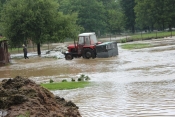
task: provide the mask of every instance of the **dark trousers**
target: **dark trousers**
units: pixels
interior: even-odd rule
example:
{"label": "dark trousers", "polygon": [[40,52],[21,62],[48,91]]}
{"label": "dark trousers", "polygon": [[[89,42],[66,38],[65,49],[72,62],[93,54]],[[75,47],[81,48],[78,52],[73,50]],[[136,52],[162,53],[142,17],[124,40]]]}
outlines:
{"label": "dark trousers", "polygon": [[28,58],[29,59],[26,53],[24,53],[24,57],[25,59]]}

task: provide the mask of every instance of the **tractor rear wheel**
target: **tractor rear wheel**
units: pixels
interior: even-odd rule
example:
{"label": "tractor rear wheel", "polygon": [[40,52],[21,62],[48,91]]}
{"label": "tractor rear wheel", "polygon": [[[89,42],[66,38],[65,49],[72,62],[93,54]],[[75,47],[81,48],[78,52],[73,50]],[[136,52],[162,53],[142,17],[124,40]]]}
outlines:
{"label": "tractor rear wheel", "polygon": [[90,59],[91,58],[95,58],[95,54],[92,49],[86,48],[85,50],[84,48],[83,57],[83,58]]}
{"label": "tractor rear wheel", "polygon": [[72,54],[66,54],[65,57],[66,60],[72,60],[73,58]]}

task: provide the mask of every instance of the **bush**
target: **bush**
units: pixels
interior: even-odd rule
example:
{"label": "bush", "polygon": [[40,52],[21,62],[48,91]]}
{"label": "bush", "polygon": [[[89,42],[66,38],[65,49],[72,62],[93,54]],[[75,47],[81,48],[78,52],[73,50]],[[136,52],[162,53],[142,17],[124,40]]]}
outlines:
{"label": "bush", "polygon": [[82,81],[87,80],[85,81],[90,80],[89,76],[85,76],[83,73],[78,79],[78,81]]}
{"label": "bush", "polygon": [[90,80],[89,76],[86,76],[85,79],[86,81]]}
{"label": "bush", "polygon": [[121,42],[122,43],[126,43],[126,39],[122,39]]}
{"label": "bush", "polygon": [[54,82],[51,78],[50,81],[50,83],[53,83]]}
{"label": "bush", "polygon": [[62,82],[67,82],[67,80],[65,79],[63,79]]}
{"label": "bush", "polygon": [[73,82],[75,82],[75,79],[73,78],[70,80]]}

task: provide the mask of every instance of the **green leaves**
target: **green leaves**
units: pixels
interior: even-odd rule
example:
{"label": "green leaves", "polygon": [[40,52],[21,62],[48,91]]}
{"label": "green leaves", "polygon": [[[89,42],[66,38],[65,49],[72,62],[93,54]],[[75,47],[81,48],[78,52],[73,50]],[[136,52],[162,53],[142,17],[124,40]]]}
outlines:
{"label": "green leaves", "polygon": [[122,19],[124,19],[124,15],[121,11],[113,10],[108,10],[108,18],[109,16],[108,21],[108,27],[111,32],[116,33],[114,32],[119,32],[119,33],[123,31],[124,29],[125,21]]}
{"label": "green leaves", "polygon": [[120,0],[120,4],[123,11],[125,15],[126,19],[126,28],[131,30],[133,34],[135,31],[135,15],[134,10],[135,4],[135,0]]}
{"label": "green leaves", "polygon": [[175,15],[175,13],[173,12],[175,9],[175,1],[173,0],[158,0],[160,1],[154,0],[135,0],[136,4],[135,8],[136,18],[136,22],[138,26],[142,28],[146,26],[151,27],[152,27],[152,31],[154,27],[157,29],[159,29],[164,30],[166,26],[167,27],[171,28],[171,24],[172,25],[175,23],[173,19],[174,19]]}
{"label": "green leaves", "polygon": [[66,38],[75,38],[78,34],[81,29],[81,27],[80,27],[76,24],[77,16],[76,14],[68,15],[63,15],[62,13],[58,12],[59,4],[54,0],[11,0],[6,3],[2,11],[1,24],[3,32],[3,35],[10,39],[11,43],[13,43],[13,45],[21,45],[25,41],[29,39],[38,44],[38,43],[42,43],[50,41],[55,42],[62,41]]}
{"label": "green leaves", "polygon": [[[59,0],[60,5],[60,9],[58,9],[64,13],[64,14],[68,14],[77,13],[78,18],[77,21],[78,25],[82,26],[84,28],[84,32],[94,32],[103,34],[107,32],[116,33],[116,31],[119,32],[123,29],[124,25],[123,14],[119,5],[119,2],[118,2],[114,0],[73,0],[75,1],[69,0]],[[114,16],[108,12],[109,10],[113,10],[118,14],[114,14]],[[113,23],[115,24],[113,27],[117,26],[117,30],[116,28],[111,30],[111,25],[112,27]],[[118,15],[120,16],[115,16]]]}

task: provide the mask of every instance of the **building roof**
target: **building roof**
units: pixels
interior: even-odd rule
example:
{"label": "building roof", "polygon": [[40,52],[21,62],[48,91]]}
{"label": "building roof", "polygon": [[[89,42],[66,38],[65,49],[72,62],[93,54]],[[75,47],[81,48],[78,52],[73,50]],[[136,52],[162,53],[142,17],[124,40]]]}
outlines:
{"label": "building roof", "polygon": [[6,41],[8,40],[4,37],[0,37],[0,41]]}
{"label": "building roof", "polygon": [[90,32],[88,33],[82,33],[78,35],[80,36],[86,36],[95,35],[95,32]]}

